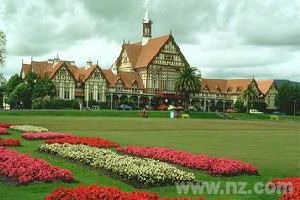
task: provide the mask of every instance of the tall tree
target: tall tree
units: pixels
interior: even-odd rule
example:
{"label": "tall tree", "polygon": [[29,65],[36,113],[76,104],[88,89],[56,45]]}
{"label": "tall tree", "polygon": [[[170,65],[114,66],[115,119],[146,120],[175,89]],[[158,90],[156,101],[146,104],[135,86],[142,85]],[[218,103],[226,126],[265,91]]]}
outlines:
{"label": "tall tree", "polygon": [[54,83],[47,77],[41,78],[43,79],[38,80],[35,86],[33,91],[32,100],[39,98],[52,97],[54,97],[56,94],[56,89]]}
{"label": "tall tree", "polygon": [[11,77],[6,85],[6,91],[8,97],[10,94],[17,86],[18,85],[22,82],[23,82],[22,78],[17,74],[16,74],[12,76]]}
{"label": "tall tree", "polygon": [[184,97],[184,104],[186,109],[188,109],[190,100],[190,96],[193,94],[199,93],[201,90],[201,77],[199,76],[197,68],[191,67],[187,67],[182,70],[181,70],[179,75],[175,82],[175,90]]}
{"label": "tall tree", "polygon": [[249,108],[253,108],[253,103],[258,100],[259,94],[254,85],[252,84],[250,84],[247,89],[242,92],[241,97],[245,104],[247,109],[247,112],[249,112]]}
{"label": "tall tree", "polygon": [[276,105],[279,107],[280,111],[289,114],[294,114],[294,110],[295,112],[299,112],[300,110],[300,87],[295,85],[293,85],[288,81],[282,85],[278,90],[278,94],[276,98]]}
{"label": "tall tree", "polygon": [[6,36],[4,32],[0,30],[0,68],[2,65],[3,67],[5,63],[6,53]]}
{"label": "tall tree", "polygon": [[18,85],[10,94],[8,98],[8,103],[10,104],[11,108],[20,108],[18,107],[25,108],[30,108],[31,104],[31,100],[30,89],[26,83],[24,82],[23,82],[19,84]]}

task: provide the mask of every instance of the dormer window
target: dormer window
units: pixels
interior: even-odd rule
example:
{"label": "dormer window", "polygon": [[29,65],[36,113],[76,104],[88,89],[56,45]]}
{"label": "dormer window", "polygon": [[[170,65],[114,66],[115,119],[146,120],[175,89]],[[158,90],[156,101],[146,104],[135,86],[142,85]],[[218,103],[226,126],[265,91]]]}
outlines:
{"label": "dormer window", "polygon": [[118,91],[122,91],[123,89],[123,85],[122,81],[119,80],[117,83],[116,90]]}

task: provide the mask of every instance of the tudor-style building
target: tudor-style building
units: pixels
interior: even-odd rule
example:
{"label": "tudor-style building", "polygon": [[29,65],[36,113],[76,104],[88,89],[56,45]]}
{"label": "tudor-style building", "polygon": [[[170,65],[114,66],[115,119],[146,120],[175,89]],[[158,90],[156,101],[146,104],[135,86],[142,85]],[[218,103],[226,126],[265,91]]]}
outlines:
{"label": "tudor-style building", "polygon": [[152,38],[152,22],[149,18],[147,11],[143,21],[143,38],[141,42],[130,44],[123,44],[121,52],[114,66],[117,73],[124,72],[135,72],[139,74],[143,82],[145,93],[159,95],[170,94],[174,94],[175,90],[174,86],[175,80],[178,76],[180,69],[185,67],[189,67],[189,65],[175,41],[172,34],[154,38]]}
{"label": "tudor-style building", "polygon": [[91,100],[104,102],[106,99],[106,95],[107,81],[98,65],[93,65],[89,60],[86,67],[76,67],[74,62],[70,61],[66,61],[60,60],[57,56],[57,58],[46,61],[39,62],[33,61],[29,64],[22,64],[21,77],[24,78],[27,72],[33,72],[37,74],[39,79],[45,76],[50,78],[54,83],[56,87],[57,93],[57,98],[66,99],[74,99],[76,98],[82,101],[87,101]]}
{"label": "tudor-style building", "polygon": [[[181,98],[175,93],[175,81],[178,76],[181,69],[190,66],[185,58],[171,33],[168,35],[152,38],[152,24],[147,11],[143,21],[143,36],[141,41],[133,44],[127,43],[123,43],[121,51],[117,59],[111,68],[103,70],[97,65],[93,65],[90,59],[84,67],[76,67],[75,62],[60,60],[58,56],[54,59],[50,59],[47,61],[39,62],[33,61],[29,64],[22,64],[21,76],[24,78],[27,72],[35,72],[39,78],[47,76],[55,83],[57,91],[57,97],[63,99],[78,99],[83,102],[95,101],[100,102],[109,102],[112,108],[116,107],[122,102],[130,102],[136,104],[137,106],[151,104],[155,105],[164,103],[173,104],[181,104]],[[256,80],[252,79],[238,80],[202,79],[202,92],[196,95],[191,98],[191,104],[201,108],[206,111],[210,111],[212,107],[220,107],[224,110],[232,107],[243,91],[247,89],[249,85],[253,85],[256,89],[260,97],[260,100],[266,103],[268,109],[276,109],[275,102],[275,97],[277,93],[277,88],[273,80]]]}

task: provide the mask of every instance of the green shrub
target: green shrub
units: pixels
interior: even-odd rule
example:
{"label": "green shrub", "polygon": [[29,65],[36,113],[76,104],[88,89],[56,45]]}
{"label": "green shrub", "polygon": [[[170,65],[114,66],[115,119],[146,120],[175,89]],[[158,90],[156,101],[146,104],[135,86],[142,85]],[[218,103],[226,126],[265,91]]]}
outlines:
{"label": "green shrub", "polygon": [[270,119],[275,121],[279,120],[279,116],[275,115],[270,115]]}
{"label": "green shrub", "polygon": [[32,109],[64,109],[68,108],[79,109],[79,102],[76,100],[72,100],[54,99],[36,99],[33,103],[32,105]]}

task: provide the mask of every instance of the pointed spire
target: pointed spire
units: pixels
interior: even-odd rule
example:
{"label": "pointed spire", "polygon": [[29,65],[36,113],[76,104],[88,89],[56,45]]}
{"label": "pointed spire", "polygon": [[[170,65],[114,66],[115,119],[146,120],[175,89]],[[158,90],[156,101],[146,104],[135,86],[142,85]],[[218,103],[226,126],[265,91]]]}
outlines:
{"label": "pointed spire", "polygon": [[145,17],[144,15],[143,24],[143,35],[142,46],[146,45],[148,42],[150,38],[151,40],[152,34],[152,22],[149,17],[149,13],[148,8],[146,8]]}
{"label": "pointed spire", "polygon": [[170,29],[170,35],[172,35],[172,29]]}
{"label": "pointed spire", "polygon": [[143,21],[143,23],[149,23],[150,19],[149,21],[149,11],[147,7]]}
{"label": "pointed spire", "polygon": [[58,53],[57,54],[55,59],[57,60],[60,60]]}
{"label": "pointed spire", "polygon": [[89,56],[87,63],[86,69],[90,68],[92,65],[92,61],[90,57]]}

